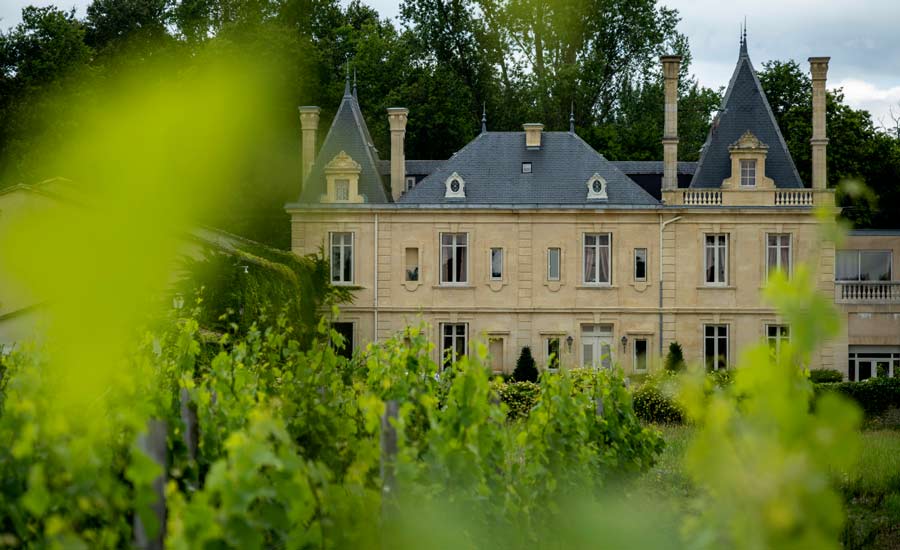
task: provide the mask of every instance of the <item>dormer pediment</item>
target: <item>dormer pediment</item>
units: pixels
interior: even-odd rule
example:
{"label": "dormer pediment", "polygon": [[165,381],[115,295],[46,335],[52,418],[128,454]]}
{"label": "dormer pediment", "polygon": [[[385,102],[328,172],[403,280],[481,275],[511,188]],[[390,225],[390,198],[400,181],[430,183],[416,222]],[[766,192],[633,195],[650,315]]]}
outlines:
{"label": "dormer pediment", "polygon": [[342,173],[347,174],[359,174],[361,170],[361,165],[355,161],[343,150],[342,150],[325,165],[325,174],[338,174]]}
{"label": "dormer pediment", "polygon": [[768,145],[764,143],[749,130],[747,130],[740,138],[730,145],[729,150],[730,152],[741,151],[766,151],[769,149]]}

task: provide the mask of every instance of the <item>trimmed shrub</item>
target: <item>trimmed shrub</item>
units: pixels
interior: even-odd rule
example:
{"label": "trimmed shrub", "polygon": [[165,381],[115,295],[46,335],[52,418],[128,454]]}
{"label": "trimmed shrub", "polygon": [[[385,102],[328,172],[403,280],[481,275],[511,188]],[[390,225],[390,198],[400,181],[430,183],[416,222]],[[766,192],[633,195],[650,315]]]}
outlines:
{"label": "trimmed shrub", "polygon": [[647,379],[643,384],[636,388],[633,394],[633,405],[635,414],[643,421],[657,423],[682,423],[685,417],[683,410],[676,402],[674,393],[677,379],[671,373]]}
{"label": "trimmed shrub", "polygon": [[530,347],[526,346],[522,348],[520,356],[517,361],[515,369],[513,373],[513,379],[517,382],[537,382],[539,375],[536,364],[531,352]]}
{"label": "trimmed shrub", "polygon": [[832,369],[811,369],[809,378],[812,383],[828,383],[843,382],[843,374],[839,371]]}
{"label": "trimmed shrub", "polygon": [[499,385],[497,388],[498,393],[502,402],[507,404],[509,408],[508,417],[511,420],[527,417],[529,413],[538,401],[540,394],[540,386],[534,382],[511,382]]}
{"label": "trimmed shrub", "polygon": [[815,391],[817,397],[826,392],[831,391],[841,394],[855,401],[862,409],[867,417],[871,417],[879,415],[891,408],[900,408],[900,378],[873,378],[860,382],[821,383],[814,385]]}
{"label": "trimmed shrub", "polygon": [[682,347],[680,345],[677,341],[674,341],[669,344],[668,352],[665,359],[664,366],[665,370],[669,372],[680,372],[684,370],[685,366]]}

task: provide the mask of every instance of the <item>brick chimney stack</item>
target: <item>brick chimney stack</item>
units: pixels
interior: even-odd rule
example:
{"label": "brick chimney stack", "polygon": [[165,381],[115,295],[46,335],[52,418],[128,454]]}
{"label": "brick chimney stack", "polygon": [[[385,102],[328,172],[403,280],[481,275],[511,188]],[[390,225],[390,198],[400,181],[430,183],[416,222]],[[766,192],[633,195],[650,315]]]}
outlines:
{"label": "brick chimney stack", "polygon": [[662,191],[678,189],[677,176],[678,128],[678,78],[682,56],[668,55],[660,58],[663,67],[664,83],[664,133],[662,138],[664,167],[662,185]]}

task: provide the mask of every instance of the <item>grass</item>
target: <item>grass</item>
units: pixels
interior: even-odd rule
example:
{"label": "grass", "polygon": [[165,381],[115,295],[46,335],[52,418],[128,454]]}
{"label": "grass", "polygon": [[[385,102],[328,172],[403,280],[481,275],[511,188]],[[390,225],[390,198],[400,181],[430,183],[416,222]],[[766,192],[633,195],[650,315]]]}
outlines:
{"label": "grass", "polygon": [[[833,482],[844,498],[847,517],[842,543],[846,549],[900,549],[900,430],[863,430],[859,461],[854,471],[835,474]],[[694,428],[678,425],[655,425],[663,434],[667,445],[656,466],[637,480],[637,493],[655,501],[673,506],[678,510],[689,511],[696,489],[682,468],[683,459]]]}

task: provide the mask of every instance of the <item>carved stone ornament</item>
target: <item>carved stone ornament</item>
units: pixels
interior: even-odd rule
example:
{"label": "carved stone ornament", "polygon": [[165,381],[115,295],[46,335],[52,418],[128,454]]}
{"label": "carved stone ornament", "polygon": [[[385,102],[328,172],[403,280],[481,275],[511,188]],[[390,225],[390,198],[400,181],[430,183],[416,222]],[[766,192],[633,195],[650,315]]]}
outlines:
{"label": "carved stone ornament", "polygon": [[604,200],[608,198],[607,193],[607,183],[605,179],[596,172],[587,182],[587,199]]}

